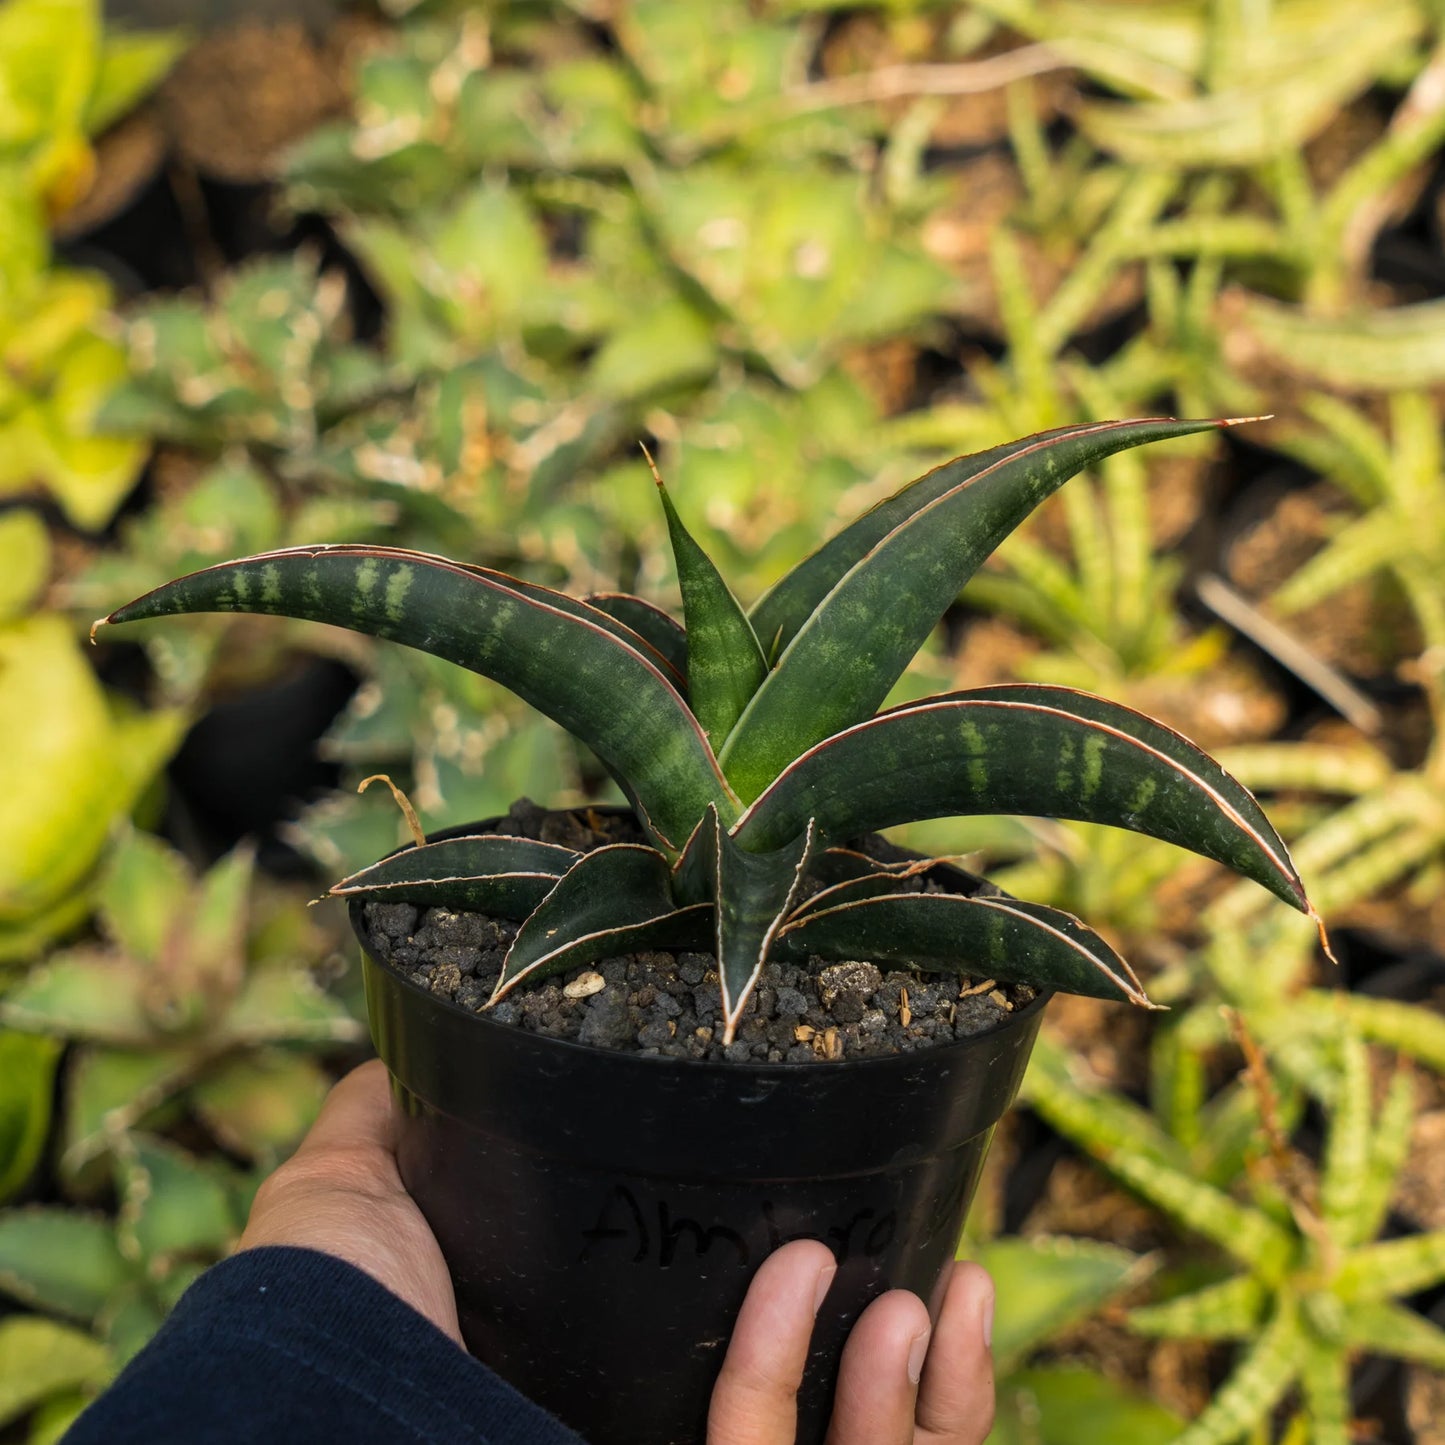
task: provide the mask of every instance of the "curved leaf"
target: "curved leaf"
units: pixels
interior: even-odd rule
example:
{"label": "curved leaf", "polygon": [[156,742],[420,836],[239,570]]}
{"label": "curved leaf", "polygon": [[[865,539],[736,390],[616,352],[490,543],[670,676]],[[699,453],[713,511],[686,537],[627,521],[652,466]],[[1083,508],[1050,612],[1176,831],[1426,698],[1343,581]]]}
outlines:
{"label": "curved leaf", "polygon": [[464,567],[429,555],[384,547],[342,545],[293,548],[230,562],[178,579],[117,610],[103,621],[114,624],[188,612],[254,612],[330,623],[419,648],[496,680],[547,715],[592,749],[627,791],[643,822],[670,848],[687,837],[709,802],[732,814],[732,799],[697,721],[657,664],[617,632],[615,620],[565,596],[482,569]]}
{"label": "curved leaf", "polygon": [[523,920],[541,903],[559,879],[582,855],[566,847],[505,835],[477,835],[442,840],[397,852],[333,885],[326,896],[448,907]]}
{"label": "curved leaf", "polygon": [[957,462],[916,482],[918,506],[905,490],[883,508],[891,529],[874,539],[870,535],[880,524],[865,517],[857,540],[871,542],[800,622],[799,613],[820,581],[851,555],[855,542],[840,547],[795,585],[787,604],[761,608],[753,629],[769,644],[778,625],[797,625],[797,631],[739,721],[720,756],[726,776],[746,802],[756,797],[786,765],[815,743],[872,715],[963,586],[995,548],[1037,505],[1080,470],[1125,448],[1223,426],[1227,422],[1154,419],[1099,423],[1040,434],[994,453],[980,470]]}
{"label": "curved leaf", "polygon": [[1004,813],[1066,818],[1121,827],[1164,839],[1226,864],[1303,911],[1312,911],[1285,846],[1248,791],[1183,736],[1129,708],[1064,687],[1008,684],[936,697],[889,711],[827,740],[802,756],[746,811],[733,831],[740,846],[759,851],[777,847],[813,819],[827,838],[848,838],[904,822],[949,815]]}
{"label": "curved leaf", "polygon": [[750,610],[749,617],[756,635],[768,645],[782,651],[844,576],[880,542],[923,509],[980,474],[1043,442],[1071,437],[1081,430],[1077,425],[1053,429],[944,463],[909,483],[861,515],[782,577]]}
{"label": "curved leaf", "polygon": [[536,981],[549,975],[643,947],[686,946],[706,937],[707,904],[693,910],[679,910],[673,896],[668,861],[656,850],[634,844],[613,844],[586,853],[557,883],[517,931],[489,1005],[500,1001],[523,979]]}
{"label": "curved leaf", "polygon": [[924,970],[991,978],[1152,1007],[1132,969],[1103,940],[1072,916],[1044,906],[1007,899],[935,893],[890,895],[847,902],[790,920],[779,933],[779,951],[825,958],[864,958],[902,963]]}
{"label": "curved leaf", "polygon": [[665,513],[684,606],[690,705],[715,748],[721,746],[767,673],[767,666],[761,648],[743,610],[710,559],[686,529],[660,477],[656,482]]}
{"label": "curved leaf", "polygon": [[642,598],[628,594],[607,592],[591,594],[583,599],[586,604],[614,618],[642,638],[665,659],[684,683],[686,679],[687,655],[687,636],[685,628],[665,610]]}

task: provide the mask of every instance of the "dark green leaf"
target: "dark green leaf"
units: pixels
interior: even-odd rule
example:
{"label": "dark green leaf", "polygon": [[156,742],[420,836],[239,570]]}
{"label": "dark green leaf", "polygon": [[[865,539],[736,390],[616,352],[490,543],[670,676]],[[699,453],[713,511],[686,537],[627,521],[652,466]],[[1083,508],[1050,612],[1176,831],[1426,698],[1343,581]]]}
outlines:
{"label": "dark green leaf", "polygon": [[723,828],[715,809],[709,809],[677,867],[676,893],[689,899],[702,893],[716,901],[714,952],[719,962],[724,1024],[724,1044],[731,1043],[739,1018],[771,950],[772,944],[800,889],[814,845],[815,834],[811,824],[781,848],[765,853],[743,851]]}
{"label": "dark green leaf", "polygon": [[[1157,419],[1100,423],[1041,434],[984,456],[992,459],[979,469],[957,462],[917,482],[919,504],[909,501],[907,490],[864,525],[855,542],[829,544],[835,549],[755,619],[755,632],[770,640],[780,626],[797,630],[734,729],[720,755],[726,775],[744,801],[751,801],[791,762],[811,746],[873,714],[967,580],[1027,514],[1077,472],[1125,448],[1218,427],[1221,422]],[[815,595],[826,580],[830,589],[819,599]],[[800,609],[811,602],[805,621]]]}
{"label": "dark green leaf", "polygon": [[[659,668],[672,686],[681,693],[685,687],[685,667],[678,667],[667,650],[658,647],[651,636],[641,631],[611,608],[598,606],[589,601],[579,601],[563,593],[490,569],[469,564],[464,569],[482,578],[499,583],[546,606],[555,607],[610,632]],[[661,632],[654,622],[651,631]],[[658,616],[668,617],[658,609]],[[673,623],[680,634],[683,629]]]}
{"label": "dark green leaf", "polygon": [[783,926],[777,944],[780,957],[858,958],[894,962],[926,970],[1015,982],[1152,1007],[1131,968],[1105,942],[1071,915],[1040,905],[1011,900],[929,892],[868,898],[805,914]]}
{"label": "dark green leaf", "polygon": [[947,815],[1006,812],[1105,823],[1164,839],[1233,867],[1302,911],[1311,911],[1284,844],[1250,794],[1215,762],[1176,732],[1123,706],[1068,688],[1019,684],[945,695],[896,708],[833,737],[801,757],[749,808],[734,830],[740,846],[757,850],[774,849],[813,820],[825,838],[847,838],[900,823]]}
{"label": "dark green leaf", "polygon": [[764,678],[767,668],[762,651],[744,612],[708,556],[687,531],[659,477],[657,487],[664,508],[684,606],[689,703],[716,750],[726,738]]}
{"label": "dark green leaf", "polygon": [[633,844],[615,844],[588,852],[564,875],[517,932],[491,1002],[496,1003],[524,979],[532,981],[591,962],[644,948],[696,946],[706,942],[708,905],[679,910],[673,898],[669,865],[658,851]]}
{"label": "dark green leaf", "polygon": [[620,593],[595,593],[584,599],[587,604],[616,619],[650,644],[671,666],[679,677],[685,681],[687,664],[687,636],[685,628],[663,609],[639,597]]}
{"label": "dark green leaf", "polygon": [[339,882],[330,889],[328,896],[411,903],[421,906],[440,906],[523,920],[541,903],[562,875],[582,856],[571,849],[523,838],[499,835],[479,835],[443,840],[402,850]]}
{"label": "dark green leaf", "polygon": [[657,664],[618,634],[616,621],[570,598],[479,568],[467,568],[424,554],[382,547],[346,545],[288,549],[224,564],[176,580],[113,612],[105,622],[120,623],[187,612],[254,612],[327,622],[422,649],[498,681],[589,745],[627,792],[645,826],[669,849],[680,847],[710,802],[731,816],[735,806],[698,723]]}

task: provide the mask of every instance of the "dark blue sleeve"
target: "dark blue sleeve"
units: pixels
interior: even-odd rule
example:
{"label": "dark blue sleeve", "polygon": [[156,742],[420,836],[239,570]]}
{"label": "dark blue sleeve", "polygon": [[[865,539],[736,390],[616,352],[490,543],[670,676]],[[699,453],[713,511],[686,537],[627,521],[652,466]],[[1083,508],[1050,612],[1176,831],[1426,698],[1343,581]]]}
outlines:
{"label": "dark blue sleeve", "polygon": [[210,1269],[185,1293],[159,1332],[69,1430],[61,1445],[251,1445],[271,1441],[302,1445],[581,1445],[581,1438],[467,1354],[430,1322],[361,1270],[325,1254],[305,1249],[270,1247],[243,1252]]}

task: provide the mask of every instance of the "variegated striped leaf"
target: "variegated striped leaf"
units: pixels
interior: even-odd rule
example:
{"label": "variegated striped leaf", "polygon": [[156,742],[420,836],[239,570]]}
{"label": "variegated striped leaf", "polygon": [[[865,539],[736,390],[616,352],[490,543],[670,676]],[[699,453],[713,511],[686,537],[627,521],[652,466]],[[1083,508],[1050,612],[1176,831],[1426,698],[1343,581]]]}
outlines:
{"label": "variegated striped leaf", "polygon": [[679,847],[709,803],[730,817],[736,808],[701,729],[651,649],[616,620],[571,598],[482,569],[465,567],[420,553],[373,546],[297,547],[230,562],[176,580],[113,612],[104,622],[116,624],[187,612],[248,612],[295,617],[329,623],[419,648],[494,679],[559,723],[594,751],[626,791],[645,825],[665,848]]}
{"label": "variegated striped leaf", "polygon": [[[797,629],[749,704],[720,755],[724,771],[745,802],[754,798],[791,762],[814,744],[873,715],[967,580],[1028,513],[1078,471],[1125,448],[1222,426],[1220,421],[1151,420],[1098,423],[1035,436],[991,454],[982,468],[959,463],[931,475],[861,521],[849,542],[838,539],[804,566],[800,582],[783,584],[758,610],[753,629],[767,648],[780,627]],[[826,579],[827,593],[815,595]]]}
{"label": "variegated striped leaf", "polygon": [[1445,1017],[1403,1001],[1312,989],[1292,1002],[1291,1008],[1308,1018],[1311,1024],[1328,1028],[1342,1012],[1366,1040],[1392,1048],[1438,1071],[1445,1072]]}
{"label": "variegated striped leaf", "polygon": [[1254,1335],[1264,1318],[1269,1299],[1265,1286],[1251,1275],[1244,1274],[1160,1304],[1132,1309],[1127,1316],[1130,1330],[1152,1337],[1209,1340],[1245,1339]]}
{"label": "variegated striped leaf", "polygon": [[1259,1210],[1244,1207],[1222,1191],[1202,1183],[1185,1172],[1161,1164],[1124,1148],[1103,1155],[1100,1162],[1117,1178],[1188,1229],[1204,1236],[1268,1281],[1280,1280],[1293,1262],[1297,1247],[1291,1235]]}
{"label": "variegated striped leaf", "polygon": [[1371,1156],[1371,1083],[1369,1063],[1364,1044],[1352,1032],[1344,1032],[1340,1040],[1340,1068],[1320,1182],[1320,1206],[1324,1222],[1337,1245],[1349,1246]]}
{"label": "variegated striped leaf", "polygon": [[[1042,449],[1073,444],[1093,436],[1095,425],[1057,428],[950,461],[917,478],[855,520],[785,575],[749,612],[755,633],[766,644],[786,648],[840,581],[880,543],[925,508],[987,473],[995,477],[973,504],[983,509],[988,491],[999,491],[1005,478],[999,480],[995,471],[1019,456],[1036,457]],[[1215,422],[1162,423],[1184,428],[1185,433],[1224,424]],[[1042,483],[1051,491],[1068,478],[1051,476]],[[1160,426],[1160,422],[1106,423],[1106,425]],[[1027,503],[1030,508],[1047,496],[1047,490]]]}
{"label": "variegated striped leaf", "polygon": [[1286,848],[1252,796],[1189,740],[1132,709],[1068,688],[1017,683],[943,695],[890,710],[813,747],[784,771],[744,813],[733,831],[741,846],[760,850],[779,846],[811,818],[825,839],[842,839],[901,823],[948,815],[995,813],[1038,815],[1108,824],[1159,837],[1226,864],[1307,913],[1310,906]]}
{"label": "variegated striped leaf", "polygon": [[1409,1153],[1415,1112],[1416,1082],[1411,1070],[1399,1069],[1392,1078],[1388,1091],[1374,1123],[1368,1163],[1352,1217],[1342,1222],[1339,1237],[1345,1246],[1352,1247],[1374,1239],[1384,1225],[1399,1175]]}
{"label": "variegated striped leaf", "polygon": [[1350,1362],[1346,1353],[1337,1346],[1305,1335],[1300,1360],[1300,1383],[1307,1421],[1309,1445],[1350,1445],[1354,1437],[1350,1427],[1352,1415],[1350,1404]]}
{"label": "variegated striped leaf", "polygon": [[1385,1300],[1392,1297],[1407,1296],[1445,1281],[1445,1229],[1393,1239],[1358,1248],[1345,1259],[1334,1280],[1334,1290],[1345,1302]]}
{"label": "variegated striped leaf", "polygon": [[1356,1302],[1345,1311],[1344,1344],[1369,1353],[1405,1359],[1445,1372],[1445,1331],[1415,1311],[1389,1300]]}
{"label": "variegated striped leaf", "polygon": [[461,909],[514,919],[525,919],[582,855],[560,846],[512,836],[480,835],[440,840],[397,852],[333,885],[327,896]]}
{"label": "variegated striped leaf", "polygon": [[864,958],[934,971],[1029,984],[1089,996],[1151,1006],[1134,972],[1101,938],[1072,916],[1044,906],[1009,899],[968,897],[952,893],[889,893],[883,896],[853,898],[791,918],[779,932],[778,951],[827,958]]}
{"label": "variegated striped leaf", "polygon": [[1303,1338],[1297,1312],[1288,1300],[1282,1300],[1273,1318],[1196,1420],[1174,1441],[1172,1445],[1232,1445],[1267,1417],[1297,1378]]}
{"label": "variegated striped leaf", "polygon": [[1151,1112],[1115,1090],[1105,1088],[1088,1067],[1044,1034],[1037,1040],[1020,1094],[1053,1128],[1098,1158],[1107,1159],[1126,1149],[1163,1167],[1186,1171],[1190,1166],[1189,1154],[1161,1128]]}

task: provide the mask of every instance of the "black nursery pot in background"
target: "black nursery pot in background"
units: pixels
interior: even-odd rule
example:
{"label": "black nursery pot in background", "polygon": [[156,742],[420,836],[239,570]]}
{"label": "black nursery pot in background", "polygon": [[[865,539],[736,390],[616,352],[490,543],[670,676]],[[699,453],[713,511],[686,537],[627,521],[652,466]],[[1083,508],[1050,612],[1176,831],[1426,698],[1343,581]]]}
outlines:
{"label": "black nursery pot in background", "polygon": [[[894,1057],[787,1065],[744,1065],[647,1057],[547,1038],[473,1014],[399,976],[367,955],[364,974],[373,1039],[391,1074],[402,1114],[399,1153],[402,1178],[435,1231],[454,1276],[463,1335],[473,1353],[596,1445],[700,1445],[712,1386],[750,1278],[765,1256],[791,1238],[821,1238],[838,1256],[839,1270],[819,1316],[800,1406],[799,1445],[819,1445],[825,1434],[842,1341],[866,1304],[889,1287],[907,1287],[936,1308],[994,1126],[1016,1095],[1047,999],[1042,995],[988,1034]],[[366,947],[361,904],[352,904],[352,925]]]}

